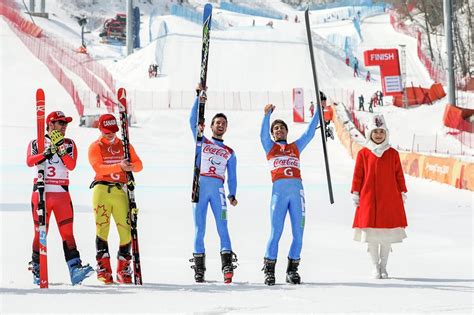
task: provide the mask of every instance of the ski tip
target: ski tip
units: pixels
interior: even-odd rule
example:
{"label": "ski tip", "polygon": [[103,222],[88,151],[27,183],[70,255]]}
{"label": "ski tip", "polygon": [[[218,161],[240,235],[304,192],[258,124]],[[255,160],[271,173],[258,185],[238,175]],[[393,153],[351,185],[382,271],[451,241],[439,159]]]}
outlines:
{"label": "ski tip", "polygon": [[126,111],[127,101],[126,89],[124,88],[119,88],[117,94],[117,96],[119,104],[119,112],[122,112]]}
{"label": "ski tip", "polygon": [[42,100],[44,103],[45,98],[45,94],[43,89],[39,88],[38,90],[37,88],[36,95],[36,99],[38,100]]}
{"label": "ski tip", "polygon": [[209,3],[208,3],[204,6],[203,17],[203,24],[206,24],[207,20],[210,28],[211,19],[212,15],[212,5]]}
{"label": "ski tip", "polygon": [[119,101],[123,99],[126,99],[126,89],[121,87],[120,89],[119,87],[117,94]]}

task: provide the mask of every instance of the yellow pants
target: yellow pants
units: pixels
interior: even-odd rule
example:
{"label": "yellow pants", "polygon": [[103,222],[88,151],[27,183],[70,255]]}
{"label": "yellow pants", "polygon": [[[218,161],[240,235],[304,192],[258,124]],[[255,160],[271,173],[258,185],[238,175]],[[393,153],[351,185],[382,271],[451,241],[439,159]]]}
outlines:
{"label": "yellow pants", "polygon": [[128,213],[128,199],[125,191],[119,188],[99,184],[93,187],[93,203],[96,226],[96,235],[105,241],[107,241],[110,227],[110,218],[113,216],[119,234],[120,246],[125,245],[131,242],[131,228]]}

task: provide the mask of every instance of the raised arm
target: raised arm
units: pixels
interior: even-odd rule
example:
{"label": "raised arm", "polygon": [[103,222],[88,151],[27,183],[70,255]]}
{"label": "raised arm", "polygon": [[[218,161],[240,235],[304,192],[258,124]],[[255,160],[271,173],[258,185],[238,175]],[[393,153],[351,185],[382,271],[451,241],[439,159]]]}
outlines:
{"label": "raised arm", "polygon": [[275,107],[274,105],[268,104],[267,104],[264,109],[265,114],[262,121],[260,136],[262,145],[264,149],[266,154],[270,151],[274,144],[273,140],[271,139],[270,132],[270,117],[272,112]]}
{"label": "raised arm", "polygon": [[296,140],[296,144],[300,153],[302,152],[307,145],[313,138],[315,134],[315,132],[319,123],[319,111],[316,111],[309,124],[306,130],[298,140]]}

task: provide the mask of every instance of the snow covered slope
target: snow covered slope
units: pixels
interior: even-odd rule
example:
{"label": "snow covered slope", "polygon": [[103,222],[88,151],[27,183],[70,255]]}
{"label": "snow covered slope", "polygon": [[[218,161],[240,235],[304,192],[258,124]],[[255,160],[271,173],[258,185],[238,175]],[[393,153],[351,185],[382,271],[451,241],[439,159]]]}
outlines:
{"label": "snow covered slope", "polygon": [[[352,241],[352,220],[354,209],[349,195],[353,163],[338,140],[328,143],[336,203],[329,206],[319,135],[302,154],[302,173],[306,195],[307,218],[300,272],[304,283],[298,287],[283,284],[287,253],[291,240],[289,225],[281,238],[277,269],[277,285],[269,288],[263,284],[262,262],[269,231],[269,210],[271,182],[263,150],[258,137],[263,111],[226,111],[230,122],[225,142],[236,150],[238,161],[238,206],[229,208],[229,227],[234,250],[240,258],[233,285],[223,285],[220,271],[219,244],[212,216],[208,216],[206,240],[208,261],[207,284],[195,285],[188,260],[191,256],[194,230],[190,198],[193,156],[194,149],[186,110],[137,111],[139,125],[130,130],[130,138],[144,163],[144,171],[136,175],[141,256],[144,283],[143,287],[111,285],[106,287],[93,278],[87,279],[82,286],[70,286],[58,231],[53,219],[48,237],[50,289],[42,291],[33,285],[26,263],[30,260],[33,225],[29,203],[33,173],[25,164],[26,148],[29,140],[35,137],[34,94],[38,86],[46,90],[48,112],[59,108],[76,119],[69,127],[67,135],[75,140],[79,149],[78,165],[71,175],[71,193],[74,204],[76,240],[84,263],[95,263],[95,230],[89,185],[94,175],[86,157],[88,145],[98,137],[98,130],[79,128],[73,106],[67,95],[42,65],[28,51],[1,19],[1,84],[2,110],[0,124],[1,141],[0,222],[0,313],[151,313],[164,312],[195,313],[334,313],[472,313],[473,276],[472,193],[447,186],[408,177],[408,239],[402,244],[395,245],[388,267],[391,280],[370,280],[370,265],[365,246]],[[290,124],[289,140],[297,138],[307,125]],[[109,239],[112,256],[118,245],[117,233],[112,225]],[[273,117],[291,121],[291,112],[277,107]],[[291,83],[282,82],[287,76],[275,76],[272,80],[281,88]],[[183,86],[192,90],[197,77],[183,82]],[[297,57],[298,48],[285,50],[288,58]],[[252,72],[244,79],[259,83],[258,75]],[[194,70],[183,68],[182,77],[193,76]],[[196,45],[193,39],[184,43],[189,50]],[[218,84],[217,70],[213,70],[213,86]],[[350,85],[354,82],[341,77],[342,84]],[[221,57],[214,52],[211,58],[217,62]],[[210,118],[216,111],[209,110],[205,115]],[[194,58],[195,51],[187,51]],[[226,76],[221,80],[234,80]]]}

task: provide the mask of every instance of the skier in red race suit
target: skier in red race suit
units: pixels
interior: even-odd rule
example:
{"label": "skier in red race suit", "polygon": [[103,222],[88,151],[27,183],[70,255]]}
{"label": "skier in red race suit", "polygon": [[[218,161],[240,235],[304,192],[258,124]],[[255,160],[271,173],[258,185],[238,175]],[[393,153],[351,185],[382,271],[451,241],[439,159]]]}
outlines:
{"label": "skier in red race suit", "polygon": [[[46,219],[46,226],[48,230],[51,214],[54,212],[55,217],[63,243],[63,247],[66,261],[69,268],[71,281],[73,285],[80,283],[94,272],[93,268],[88,265],[82,266],[79,252],[77,249],[73,231],[73,208],[71,198],[68,191],[69,181],[69,172],[75,169],[77,157],[77,149],[73,140],[68,138],[64,138],[67,126],[72,121],[72,117],[66,117],[62,111],[54,111],[48,115],[46,121],[48,134],[45,135],[45,148],[44,152],[38,152],[37,147],[37,140],[32,140],[29,144],[27,154],[27,166],[33,167],[41,163],[45,162],[45,181]],[[39,197],[36,185],[37,178],[35,177],[31,202],[35,233],[32,248],[32,260],[29,268],[33,274],[33,282],[39,285],[39,244],[38,221],[37,209]]]}
{"label": "skier in red race suit", "polygon": [[374,269],[373,277],[377,279],[384,279],[389,277],[386,268],[392,243],[400,243],[406,236],[405,229],[407,222],[404,206],[407,190],[399,154],[389,143],[389,133],[382,115],[374,115],[367,128],[365,147],[359,151],[356,161],[351,191],[356,211],[353,226],[355,230],[354,240],[368,243],[368,249]]}

